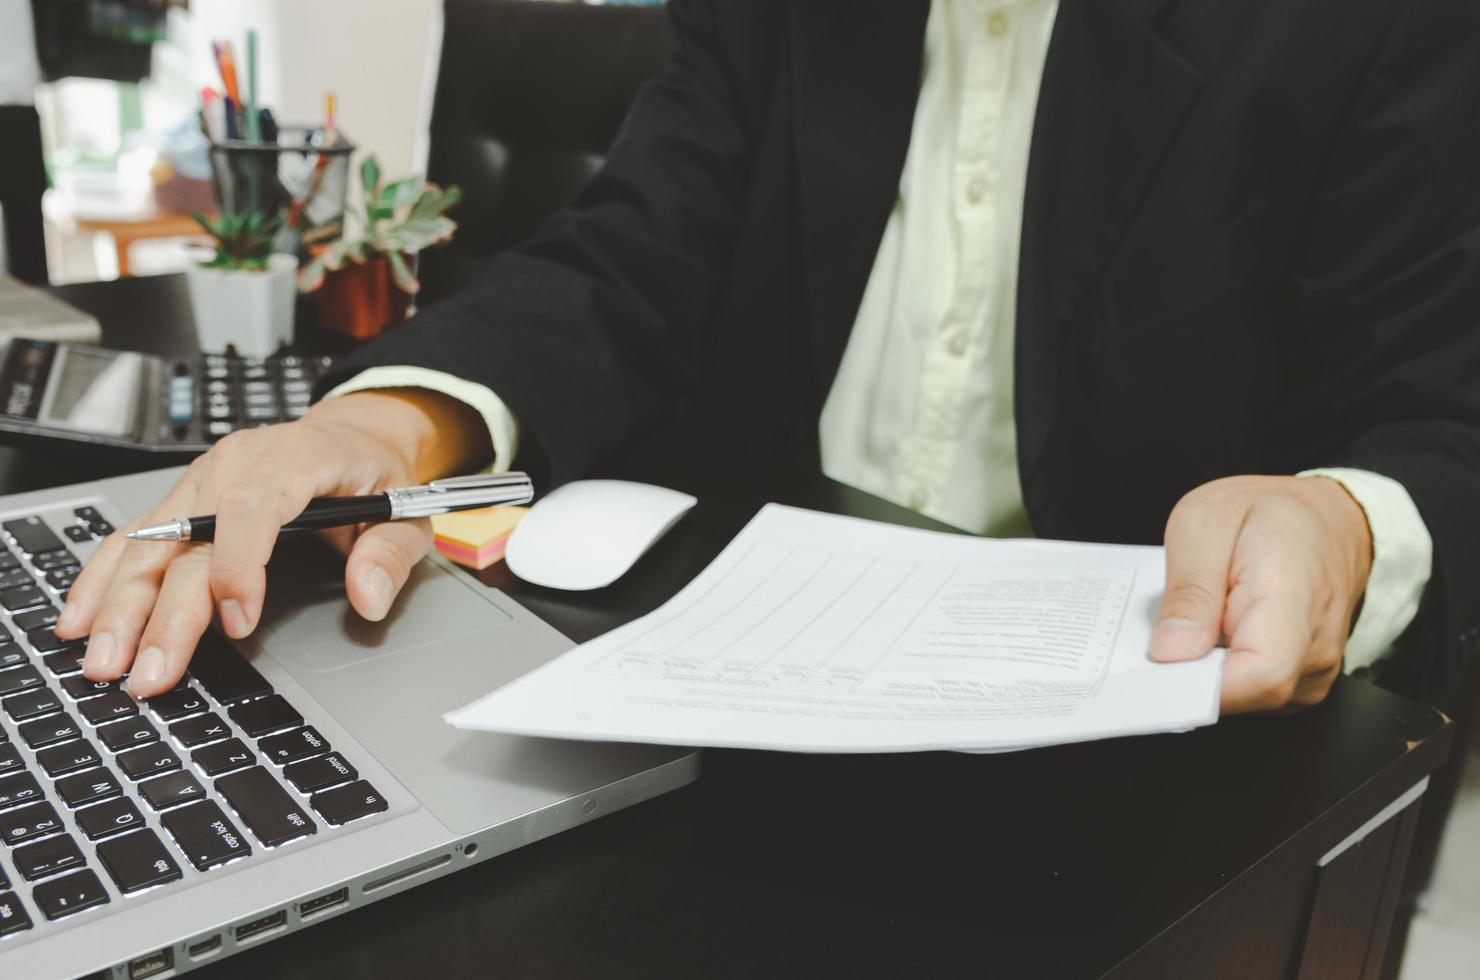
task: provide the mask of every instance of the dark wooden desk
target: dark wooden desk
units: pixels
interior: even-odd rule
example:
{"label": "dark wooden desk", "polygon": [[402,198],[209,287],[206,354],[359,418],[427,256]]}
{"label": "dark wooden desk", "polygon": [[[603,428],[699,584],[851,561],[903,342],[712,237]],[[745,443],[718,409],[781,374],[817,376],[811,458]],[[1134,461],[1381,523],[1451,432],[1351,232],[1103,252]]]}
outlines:
{"label": "dark wooden desk", "polygon": [[[810,757],[710,751],[699,784],[450,876],[201,970],[201,977],[327,977],[401,975],[546,977],[971,976],[1374,977],[1380,964],[1417,808],[1410,805],[1322,868],[1320,858],[1425,779],[1449,749],[1450,727],[1436,711],[1357,681],[1342,681],[1318,708],[1288,715],[1234,718],[1191,734],[1140,738],[993,756]],[[633,454],[624,473],[694,490],[702,504],[623,581],[600,593],[576,597],[525,586],[495,567],[484,574],[575,639],[585,639],[656,606],[701,567],[766,499],[915,524],[919,516],[772,460],[706,461],[655,443]],[[145,279],[59,292],[98,315],[112,344],[156,350],[189,335],[178,282]],[[58,468],[34,454],[9,453],[0,464],[0,490],[96,475]]]}

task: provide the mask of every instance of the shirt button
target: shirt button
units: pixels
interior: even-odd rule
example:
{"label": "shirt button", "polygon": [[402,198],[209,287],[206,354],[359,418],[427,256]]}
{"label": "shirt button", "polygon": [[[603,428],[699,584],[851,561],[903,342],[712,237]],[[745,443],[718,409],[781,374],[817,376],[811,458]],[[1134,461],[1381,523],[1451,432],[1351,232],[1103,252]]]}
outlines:
{"label": "shirt button", "polygon": [[909,494],[909,507],[914,510],[918,511],[922,510],[929,503],[930,495],[927,489],[921,488],[916,488]]}
{"label": "shirt button", "polygon": [[1008,32],[1010,25],[1009,15],[1002,11],[996,11],[989,16],[987,23],[988,33],[994,37],[1001,37]]}
{"label": "shirt button", "polygon": [[967,351],[969,344],[966,334],[964,332],[953,335],[948,342],[947,348],[950,354],[956,357],[963,356]]}
{"label": "shirt button", "polygon": [[983,178],[978,176],[971,179],[967,185],[965,193],[969,203],[973,204],[979,204],[985,195],[986,189],[986,184]]}

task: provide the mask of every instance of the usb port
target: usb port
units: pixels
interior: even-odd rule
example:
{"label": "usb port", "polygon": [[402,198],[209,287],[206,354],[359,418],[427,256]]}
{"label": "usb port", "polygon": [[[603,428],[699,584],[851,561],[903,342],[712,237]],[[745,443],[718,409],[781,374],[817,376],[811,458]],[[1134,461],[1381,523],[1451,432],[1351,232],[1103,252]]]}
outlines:
{"label": "usb port", "polygon": [[334,891],[302,902],[299,907],[300,916],[305,919],[317,913],[347,904],[348,898],[348,887],[343,887]]}
{"label": "usb port", "polygon": [[187,951],[192,960],[204,958],[217,952],[221,948],[222,940],[220,933],[208,938],[189,945]]}
{"label": "usb port", "polygon": [[235,939],[240,943],[284,927],[286,923],[286,910],[281,910],[266,916],[237,926],[234,931]]}
{"label": "usb port", "polygon": [[173,964],[173,949],[168,947],[130,961],[128,968],[129,980],[142,980],[159,975],[172,968]]}

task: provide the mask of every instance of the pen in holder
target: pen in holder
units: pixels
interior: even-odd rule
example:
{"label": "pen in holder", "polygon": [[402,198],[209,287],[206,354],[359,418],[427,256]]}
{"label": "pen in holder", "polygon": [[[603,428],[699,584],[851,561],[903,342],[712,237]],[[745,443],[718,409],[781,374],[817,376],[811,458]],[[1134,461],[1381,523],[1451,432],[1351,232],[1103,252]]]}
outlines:
{"label": "pen in holder", "polygon": [[274,250],[303,257],[307,244],[334,239],[342,236],[350,158],[356,148],[337,131],[326,140],[322,128],[283,126],[274,139],[254,141],[231,139],[211,142],[210,151],[216,201],[222,214],[296,214],[294,221],[283,223]]}

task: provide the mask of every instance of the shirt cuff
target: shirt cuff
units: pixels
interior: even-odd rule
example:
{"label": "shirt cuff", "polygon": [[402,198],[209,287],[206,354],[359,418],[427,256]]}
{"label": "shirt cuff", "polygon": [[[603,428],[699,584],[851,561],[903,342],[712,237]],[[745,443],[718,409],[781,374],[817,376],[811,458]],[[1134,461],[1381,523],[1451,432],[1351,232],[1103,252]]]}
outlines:
{"label": "shirt cuff", "polygon": [[1300,472],[1299,477],[1323,476],[1340,483],[1364,510],[1372,537],[1373,557],[1362,608],[1346,644],[1345,669],[1349,672],[1370,665],[1389,652],[1392,645],[1413,620],[1432,571],[1432,538],[1419,512],[1403,485],[1392,479],[1366,470],[1342,468],[1321,468]]}
{"label": "shirt cuff", "polygon": [[332,398],[359,391],[388,388],[419,388],[437,392],[462,402],[478,412],[487,427],[494,452],[491,472],[504,472],[509,468],[517,451],[518,435],[517,423],[512,413],[498,396],[485,386],[436,370],[412,366],[381,366],[367,369],[328,392],[324,398]]}

